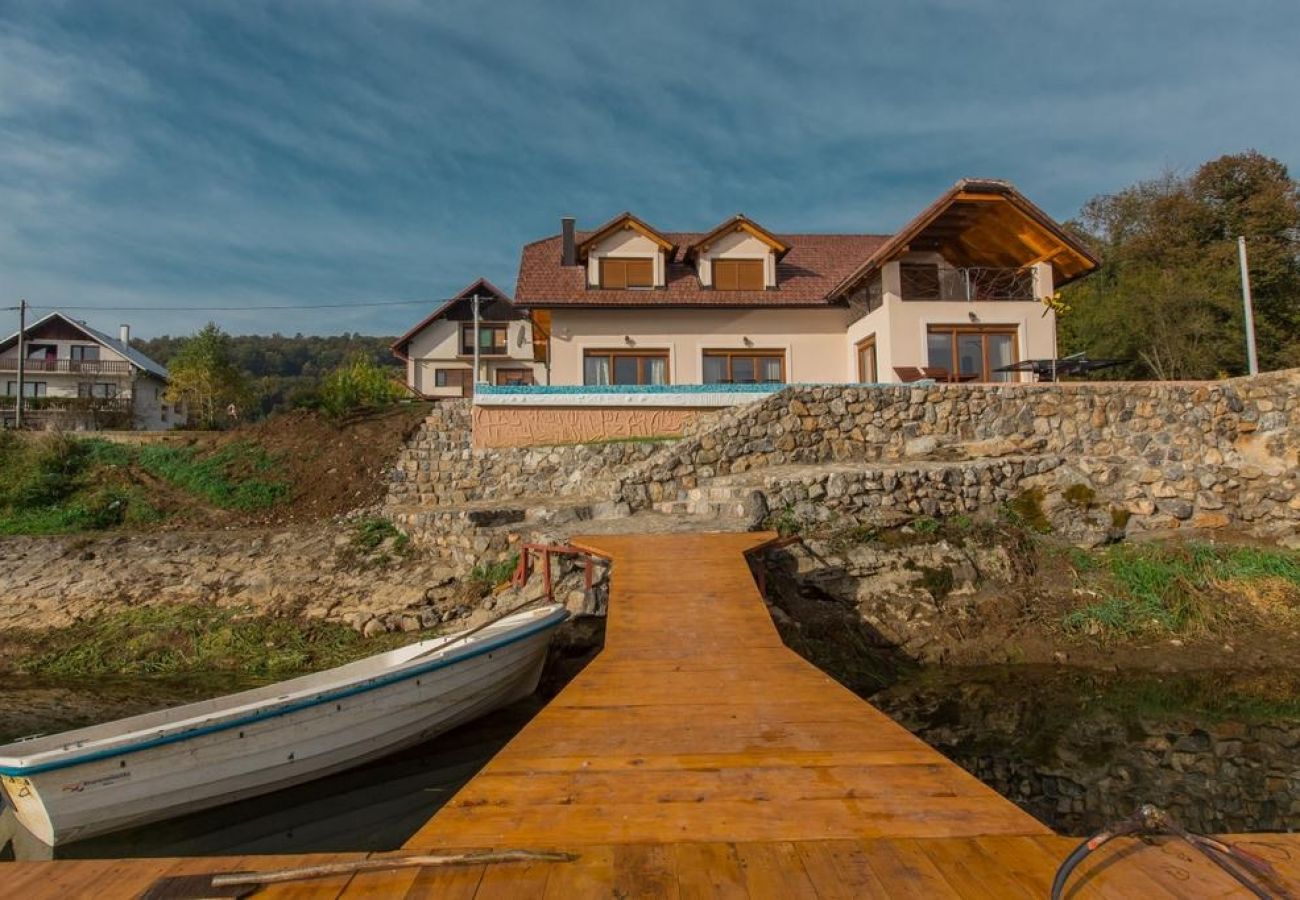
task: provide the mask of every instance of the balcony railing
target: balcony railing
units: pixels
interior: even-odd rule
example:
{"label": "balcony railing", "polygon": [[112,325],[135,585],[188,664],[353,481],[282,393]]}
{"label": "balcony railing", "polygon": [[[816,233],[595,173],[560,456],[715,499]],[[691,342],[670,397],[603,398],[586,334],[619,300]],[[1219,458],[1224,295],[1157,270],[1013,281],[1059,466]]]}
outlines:
{"label": "balcony railing", "polygon": [[[60,358],[56,359],[30,359],[25,362],[25,372],[36,373],[108,374],[130,374],[133,366],[128,362],[116,360],[78,360]],[[12,357],[0,359],[0,371],[16,372],[18,368],[18,360]]]}
{"label": "balcony railing", "polygon": [[[93,397],[89,398],[79,397],[47,396],[24,397],[23,406],[25,412],[74,412],[97,413],[130,413],[133,409],[131,396],[127,395],[120,395],[112,398]],[[16,407],[17,397],[3,394],[0,398],[0,410],[13,411]]]}
{"label": "balcony railing", "polygon": [[943,268],[932,265],[900,265],[902,299],[909,301],[1036,301],[1034,271],[1030,268],[1005,268],[983,267]]}

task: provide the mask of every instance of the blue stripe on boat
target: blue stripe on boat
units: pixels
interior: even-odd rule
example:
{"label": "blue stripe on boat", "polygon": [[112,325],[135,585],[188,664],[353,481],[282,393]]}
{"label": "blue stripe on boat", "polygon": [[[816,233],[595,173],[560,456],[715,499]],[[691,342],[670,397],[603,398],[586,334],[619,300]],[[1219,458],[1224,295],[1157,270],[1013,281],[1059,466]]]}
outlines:
{"label": "blue stripe on boat", "polygon": [[408,670],[374,678],[351,687],[317,695],[304,700],[211,725],[201,726],[123,746],[94,751],[82,755],[31,766],[0,766],[0,775],[23,777],[132,753],[274,718],[367,692],[450,666],[513,644],[561,624],[569,615],[567,610],[561,609],[512,635]]}

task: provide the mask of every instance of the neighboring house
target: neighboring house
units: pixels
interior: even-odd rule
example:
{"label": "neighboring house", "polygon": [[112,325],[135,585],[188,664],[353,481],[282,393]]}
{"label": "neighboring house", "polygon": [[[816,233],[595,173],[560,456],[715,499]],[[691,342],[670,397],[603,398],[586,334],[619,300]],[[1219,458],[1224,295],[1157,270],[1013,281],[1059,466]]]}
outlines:
{"label": "neighboring house", "polygon": [[[465,397],[472,395],[475,382],[497,385],[534,384],[538,382],[538,368],[534,363],[533,328],[528,316],[514,306],[507,295],[484,279],[479,279],[440,306],[392,345],[393,353],[406,363],[408,387],[420,395],[430,398]],[[476,295],[479,299],[479,319],[477,332],[479,372],[473,373],[475,334],[473,302]]]}
{"label": "neighboring house", "polygon": [[1042,302],[1063,284],[1090,273],[1099,263],[1084,246],[1005,181],[962,180],[895,235],[774,233],[740,214],[705,232],[662,232],[628,212],[592,231],[577,232],[572,219],[562,219],[562,233],[524,247],[514,304],[529,311],[539,336],[538,353],[554,385],[896,382],[926,376],[951,381],[1000,381],[1029,377],[996,371],[1019,360],[1056,357],[1054,312]]}
{"label": "neighboring house", "polygon": [[[27,326],[23,344],[25,357],[23,392],[26,398],[23,407],[24,425],[82,430],[139,428],[148,430],[169,429],[185,424],[186,418],[182,407],[172,405],[163,397],[169,378],[165,368],[129,345],[129,327],[123,324],[116,339],[60,312],[54,312]],[[0,343],[0,421],[6,427],[14,425],[18,390],[18,336],[16,332]]]}

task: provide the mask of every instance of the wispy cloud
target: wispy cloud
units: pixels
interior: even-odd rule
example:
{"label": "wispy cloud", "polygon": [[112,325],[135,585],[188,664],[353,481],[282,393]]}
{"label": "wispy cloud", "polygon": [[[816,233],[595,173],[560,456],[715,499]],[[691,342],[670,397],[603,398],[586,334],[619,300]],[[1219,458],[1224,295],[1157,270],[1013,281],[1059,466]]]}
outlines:
{"label": "wispy cloud", "polygon": [[890,230],[962,174],[1011,178],[1058,217],[1070,216],[1088,196],[1250,146],[1300,164],[1300,120],[1285,114],[1298,73],[1291,38],[1300,28],[1300,8],[1291,2],[1250,1],[1250,11],[1185,0],[1061,5],[995,0],[887,4],[692,3],[378,2],[0,2],[0,306],[22,295],[46,305],[187,306],[192,312],[133,315],[138,333],[189,331],[211,316],[233,330],[397,332],[420,315],[419,307],[208,315],[201,307],[444,297],[480,274],[509,287],[522,243],[553,231],[562,213],[589,223],[627,207],[668,228],[704,227],[739,209],[780,230]]}

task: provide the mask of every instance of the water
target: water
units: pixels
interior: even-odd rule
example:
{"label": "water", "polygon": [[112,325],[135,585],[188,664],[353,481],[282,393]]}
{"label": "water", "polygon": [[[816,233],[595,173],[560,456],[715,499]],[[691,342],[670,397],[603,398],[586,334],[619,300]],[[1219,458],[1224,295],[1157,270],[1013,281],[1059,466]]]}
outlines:
{"label": "water", "polygon": [[[0,848],[0,859],[231,855],[287,853],[396,850],[536,714],[544,702],[534,696],[446,734],[429,743],[349,771],[284,790],[126,831],[50,849],[21,833],[8,848]],[[27,734],[56,732],[255,686],[237,678],[167,680],[138,678],[87,683],[15,681],[0,704],[0,744]]]}
{"label": "water", "polygon": [[[870,701],[1045,823],[1067,834],[1092,833],[1147,801],[1165,807],[1191,830],[1214,833],[1300,830],[1300,676],[1290,672],[1206,672],[1176,675],[1122,674],[1039,666],[923,670],[870,697]],[[360,768],[269,795],[57,848],[56,858],[369,851],[396,850],[539,711],[545,701],[536,696],[442,736],[435,741]],[[122,679],[79,683],[11,680],[0,705],[0,743],[28,733],[59,731],[254,686],[249,681],[226,677],[197,680]],[[21,839],[0,858],[48,858],[50,849]]]}
{"label": "water", "polygon": [[870,700],[933,746],[1050,826],[1066,834],[1090,834],[1132,812],[1140,803],[1151,802],[1166,809],[1191,830],[1210,833],[1300,830],[1300,676],[1288,671],[1198,672],[1181,674],[1111,673],[1043,666],[925,670],[872,696]]}

